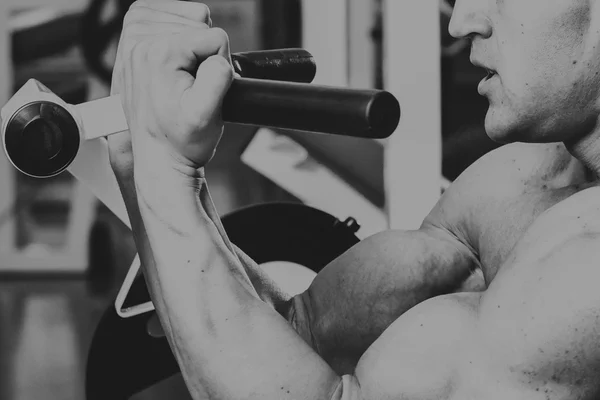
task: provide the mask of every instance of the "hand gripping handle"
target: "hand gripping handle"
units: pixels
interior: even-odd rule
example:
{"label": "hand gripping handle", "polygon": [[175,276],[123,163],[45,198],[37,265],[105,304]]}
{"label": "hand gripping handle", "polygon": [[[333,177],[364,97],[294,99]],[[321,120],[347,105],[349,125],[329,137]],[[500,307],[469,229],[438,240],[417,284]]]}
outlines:
{"label": "hand gripping handle", "polygon": [[[366,138],[386,138],[394,132],[400,120],[400,106],[395,97],[388,92],[379,90],[362,90],[309,84],[316,72],[314,61],[308,52],[301,49],[290,49],[251,53],[239,53],[231,56],[236,72],[252,77],[235,78],[224,99],[222,114],[225,122]],[[119,96],[112,96],[74,106],[66,103],[39,82],[31,79],[7,104],[2,110],[2,131],[5,150],[13,165],[25,174],[40,178],[53,176],[63,171],[73,162],[83,141],[126,131],[128,127]]]}

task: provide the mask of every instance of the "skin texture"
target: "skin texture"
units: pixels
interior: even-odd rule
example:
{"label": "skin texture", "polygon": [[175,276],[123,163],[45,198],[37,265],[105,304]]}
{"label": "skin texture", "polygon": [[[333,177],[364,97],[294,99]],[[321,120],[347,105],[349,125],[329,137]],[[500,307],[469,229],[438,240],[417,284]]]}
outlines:
{"label": "skin texture", "polygon": [[450,33],[456,37],[472,37],[471,59],[498,72],[490,91],[486,96],[490,103],[485,125],[487,133],[492,139],[503,142],[522,141],[533,142],[574,140],[588,134],[596,124],[598,91],[600,84],[599,8],[596,1],[584,0],[547,2],[540,0],[517,1],[511,0],[465,0],[456,2],[449,28]]}
{"label": "skin texture", "polygon": [[473,40],[473,59],[499,72],[484,92],[491,103],[485,125],[491,138],[508,144],[482,158],[461,175],[435,206],[418,231],[385,231],[358,244],[320,273],[306,293],[291,300],[228,240],[212,202],[202,167],[209,162],[224,128],[219,115],[220,102],[232,78],[227,37],[222,31],[210,27],[210,12],[204,5],[164,0],[137,1],[127,15],[115,67],[113,94],[120,94],[131,132],[109,137],[111,162],[125,198],[145,276],[162,325],[194,399],[592,399],[600,394],[596,377],[600,366],[600,293],[597,289],[600,230],[600,192],[596,179],[600,171],[596,99],[598,2],[574,0],[457,0],[449,32]]}

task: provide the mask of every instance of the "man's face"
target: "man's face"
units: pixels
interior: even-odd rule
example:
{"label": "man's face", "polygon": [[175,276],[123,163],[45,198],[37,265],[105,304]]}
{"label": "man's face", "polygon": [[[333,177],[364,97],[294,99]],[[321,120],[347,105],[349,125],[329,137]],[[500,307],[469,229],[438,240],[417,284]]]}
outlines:
{"label": "man's face", "polygon": [[472,38],[471,61],[497,73],[479,85],[478,91],[488,99],[490,105],[485,122],[486,131],[493,140],[504,143],[517,141],[530,142],[566,141],[585,135],[595,128],[600,109],[600,19],[599,0],[456,0],[449,29],[452,36]]}

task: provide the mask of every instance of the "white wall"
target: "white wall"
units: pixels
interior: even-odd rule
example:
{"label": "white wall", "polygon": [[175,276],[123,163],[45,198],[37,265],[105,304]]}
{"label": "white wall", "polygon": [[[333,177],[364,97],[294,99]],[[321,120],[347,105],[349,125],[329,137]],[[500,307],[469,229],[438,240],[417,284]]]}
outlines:
{"label": "white wall", "polygon": [[340,86],[348,86],[348,51],[347,47],[348,33],[347,21],[348,9],[348,0],[302,0],[302,21],[303,27],[302,46],[314,56],[317,66],[317,72],[313,83]]}
{"label": "white wall", "polygon": [[398,229],[414,229],[419,227],[423,219],[439,199],[441,174],[441,82],[439,5],[438,1],[424,0],[384,0],[384,51],[385,57],[384,70],[385,88],[397,97],[401,105],[402,115],[398,129],[388,141],[386,146],[385,171],[386,200],[391,228]]}
{"label": "white wall", "polygon": [[[392,137],[385,141],[385,155],[384,166],[387,210],[390,228],[407,229],[418,228],[424,218],[439,199],[441,174],[441,83],[439,5],[438,1],[420,0],[383,0],[384,10],[384,71],[385,89],[393,93],[400,101],[402,116],[398,129]],[[364,86],[366,81],[354,81],[350,72],[358,68],[367,69],[348,48],[349,37],[355,39],[360,35],[347,21],[357,19],[355,0],[303,0],[303,46],[314,55],[317,63],[317,75],[314,82],[342,86]],[[363,5],[363,20],[372,20],[367,3]],[[357,26],[365,34],[368,25],[363,22]],[[373,54],[363,55],[363,63]]]}

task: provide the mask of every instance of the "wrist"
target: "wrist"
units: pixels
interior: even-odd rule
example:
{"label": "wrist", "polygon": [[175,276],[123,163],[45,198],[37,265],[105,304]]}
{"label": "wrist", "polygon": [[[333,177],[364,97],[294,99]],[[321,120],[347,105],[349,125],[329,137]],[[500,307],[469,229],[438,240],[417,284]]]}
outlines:
{"label": "wrist", "polygon": [[134,156],[134,179],[141,218],[148,227],[160,225],[168,227],[169,231],[190,234],[196,231],[203,214],[199,198],[199,194],[205,184],[204,173],[203,169],[194,169],[178,161],[164,149],[150,151],[146,149],[142,152],[136,152]]}
{"label": "wrist", "polygon": [[155,139],[148,139],[141,143],[136,143],[137,146],[134,145],[134,156],[133,161],[136,184],[145,187],[152,187],[159,186],[158,189],[165,187],[165,189],[192,188],[198,189],[204,182],[204,168],[196,168],[186,161],[167,145],[160,143]]}

